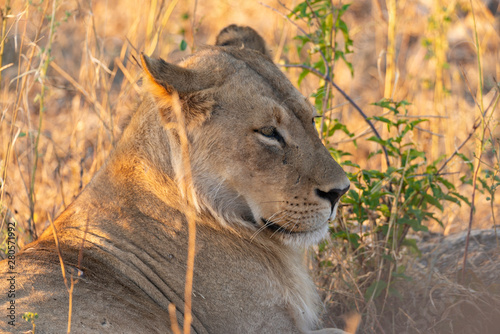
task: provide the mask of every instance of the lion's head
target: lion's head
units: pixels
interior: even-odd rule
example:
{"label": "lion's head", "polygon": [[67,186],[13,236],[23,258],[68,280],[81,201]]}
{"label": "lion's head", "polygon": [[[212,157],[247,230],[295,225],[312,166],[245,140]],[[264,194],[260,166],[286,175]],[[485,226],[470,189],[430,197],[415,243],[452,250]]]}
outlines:
{"label": "lion's head", "polygon": [[[192,277],[192,313],[192,330],[197,333],[310,333],[318,327],[319,298],[303,264],[302,253],[292,246],[312,244],[324,237],[328,228],[327,221],[334,216],[339,198],[348,188],[349,182],[343,171],[320,141],[314,125],[314,109],[272,62],[262,39],[250,28],[231,26],[222,31],[217,40],[219,45],[204,48],[178,65],[141,57],[146,72],[145,87],[146,95],[130,120],[115,150],[87,187],[41,236],[16,257],[16,271],[23,274],[16,277],[16,312],[38,312],[37,333],[65,333],[67,308],[70,304],[75,331],[85,333],[164,333],[170,331],[172,317],[183,318],[184,295],[189,265],[187,254],[196,252]],[[0,261],[0,290],[8,291],[8,280],[10,261]],[[66,278],[72,273],[71,290],[61,276],[61,262]],[[194,201],[190,195],[192,189],[183,187],[189,182],[190,170],[193,177]],[[11,302],[0,297],[0,306],[8,310]],[[186,198],[198,209],[196,219]],[[341,333],[334,329],[325,329],[320,333]],[[22,331],[28,331],[31,324],[23,323]],[[0,328],[7,326],[0,317]]]}
{"label": "lion's head", "polygon": [[[171,106],[171,95],[177,93],[180,99],[191,146],[191,156],[194,184],[197,196],[199,211],[207,210],[227,227],[253,229],[255,234],[270,235],[285,243],[308,245],[319,241],[324,237],[328,227],[327,222],[334,217],[339,199],[349,188],[349,181],[341,167],[334,161],[318,136],[314,120],[316,113],[312,105],[298,91],[272,61],[268,55],[262,38],[250,28],[231,26],[222,31],[217,39],[219,45],[204,48],[178,65],[170,64],[160,59],[156,60],[143,56],[142,60],[147,73],[147,79],[164,123],[176,121]],[[179,158],[173,157],[173,169],[178,178],[183,173]],[[175,156],[177,141],[175,135],[170,133],[171,154]]]}

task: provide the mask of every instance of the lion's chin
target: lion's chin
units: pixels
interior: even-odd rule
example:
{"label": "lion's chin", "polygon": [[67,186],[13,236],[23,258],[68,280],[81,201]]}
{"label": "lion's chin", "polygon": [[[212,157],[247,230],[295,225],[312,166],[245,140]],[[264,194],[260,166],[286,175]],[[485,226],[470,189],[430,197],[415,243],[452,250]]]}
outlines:
{"label": "lion's chin", "polygon": [[263,218],[260,218],[263,224],[263,228],[267,230],[268,233],[271,233],[271,237],[280,240],[283,244],[296,247],[306,247],[317,244],[324,239],[325,239],[328,233],[328,221],[326,221],[318,227],[308,230],[288,230],[278,225]]}
{"label": "lion's chin", "polygon": [[288,245],[294,247],[308,247],[317,244],[323,240],[327,237],[329,228],[328,223],[326,223],[320,228],[315,230],[304,232],[292,234],[282,234],[280,237],[283,244]]}

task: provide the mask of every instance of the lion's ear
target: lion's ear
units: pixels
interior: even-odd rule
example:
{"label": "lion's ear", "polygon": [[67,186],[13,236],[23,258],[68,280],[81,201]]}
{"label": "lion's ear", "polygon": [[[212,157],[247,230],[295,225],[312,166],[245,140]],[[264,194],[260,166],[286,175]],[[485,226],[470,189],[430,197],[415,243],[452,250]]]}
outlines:
{"label": "lion's ear", "polygon": [[253,29],[249,27],[245,26],[238,26],[233,24],[226,27],[220,31],[216,39],[215,46],[229,46],[241,48],[252,49],[261,52],[261,53],[270,57],[270,54],[266,46],[264,39]]}
{"label": "lion's ear", "polygon": [[191,69],[188,69],[172,64],[166,62],[162,59],[152,59],[141,53],[142,66],[145,72],[145,87],[154,97],[161,114],[163,120],[168,123],[176,120],[171,108],[174,95],[178,96],[186,122],[189,127],[202,123],[209,115],[214,103],[210,88],[215,85],[214,80],[208,76]]}
{"label": "lion's ear", "polygon": [[177,91],[179,94],[195,92],[209,88],[216,84],[216,79],[214,76],[206,75],[198,71],[181,67],[173,64],[168,63],[162,59],[153,59],[141,53],[141,58],[144,69],[149,79],[162,86],[169,92],[173,90]]}

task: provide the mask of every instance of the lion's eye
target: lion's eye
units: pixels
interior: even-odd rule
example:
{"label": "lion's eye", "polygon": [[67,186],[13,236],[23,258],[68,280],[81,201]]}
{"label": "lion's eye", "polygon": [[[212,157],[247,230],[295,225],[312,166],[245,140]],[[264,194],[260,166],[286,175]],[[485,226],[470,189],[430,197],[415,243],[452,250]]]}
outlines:
{"label": "lion's eye", "polygon": [[259,133],[265,137],[277,140],[277,141],[281,142],[283,141],[283,137],[280,134],[275,127],[271,126],[267,126],[254,131]]}
{"label": "lion's eye", "polygon": [[274,136],[276,132],[276,128],[271,126],[267,126],[269,127],[264,127],[259,130],[260,133],[267,137],[272,137]]}

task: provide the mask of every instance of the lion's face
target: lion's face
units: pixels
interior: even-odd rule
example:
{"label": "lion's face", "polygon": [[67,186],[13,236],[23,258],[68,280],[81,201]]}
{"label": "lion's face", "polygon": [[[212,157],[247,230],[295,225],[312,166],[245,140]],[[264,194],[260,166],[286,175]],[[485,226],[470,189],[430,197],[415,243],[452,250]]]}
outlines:
{"label": "lion's face", "polygon": [[[262,235],[278,239],[285,243],[308,244],[317,242],[325,236],[328,228],[328,221],[335,216],[339,198],[349,188],[349,181],[341,167],[334,161],[320,140],[314,124],[315,110],[270,60],[264,55],[253,50],[230,47],[219,47],[204,50],[187,59],[181,66],[200,76],[211,75],[210,83],[195,92],[183,92],[179,89],[185,112],[189,113],[189,105],[203,101],[210,106],[205,113],[191,108],[196,115],[187,116],[193,125],[188,124],[192,150],[191,154],[194,182],[201,210],[207,209],[223,223],[233,227],[242,225],[255,231],[255,235]],[[166,71],[154,66],[174,66],[166,63],[155,64],[153,60],[145,58],[145,63],[154,77],[156,72]],[[168,82],[169,90],[176,84]],[[191,120],[202,117],[197,123]],[[195,82],[203,81],[192,77]],[[163,82],[171,80],[163,77]]]}

